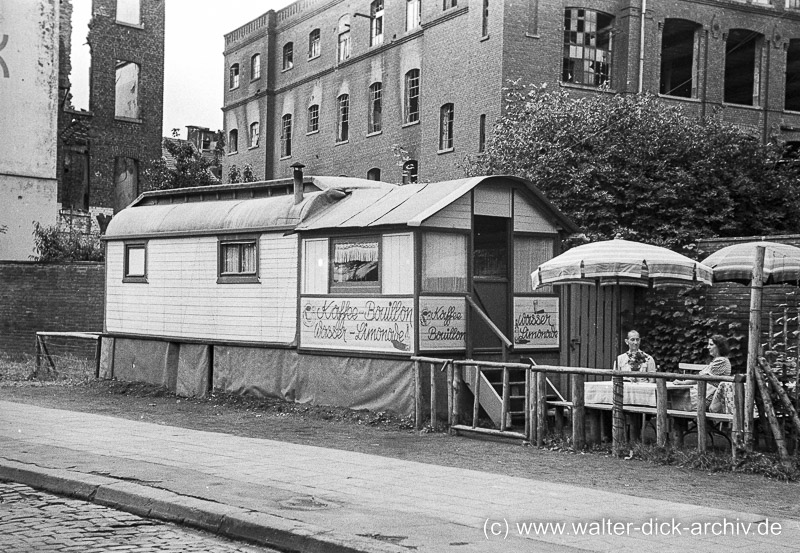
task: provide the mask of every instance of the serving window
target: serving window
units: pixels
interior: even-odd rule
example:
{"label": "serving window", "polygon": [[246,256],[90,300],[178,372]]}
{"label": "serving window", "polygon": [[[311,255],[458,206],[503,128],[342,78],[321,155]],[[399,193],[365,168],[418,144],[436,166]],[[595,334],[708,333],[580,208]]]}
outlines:
{"label": "serving window", "polygon": [[332,239],[331,244],[331,292],[358,293],[381,293],[380,266],[380,238],[376,236],[341,239]]}
{"label": "serving window", "polygon": [[427,232],[423,234],[422,247],[422,291],[437,293],[462,293],[467,291],[467,234]]}
{"label": "serving window", "polygon": [[218,244],[218,283],[257,283],[259,272],[258,241],[257,236],[238,236],[232,237],[220,238]]}

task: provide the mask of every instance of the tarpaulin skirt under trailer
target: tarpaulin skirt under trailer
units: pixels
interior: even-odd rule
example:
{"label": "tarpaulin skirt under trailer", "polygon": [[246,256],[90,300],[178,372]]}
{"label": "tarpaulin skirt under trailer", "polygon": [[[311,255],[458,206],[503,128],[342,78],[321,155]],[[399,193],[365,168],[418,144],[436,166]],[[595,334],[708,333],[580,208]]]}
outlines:
{"label": "tarpaulin skirt under trailer", "polygon": [[127,381],[140,381],[166,387],[180,396],[204,396],[207,392],[210,373],[214,390],[258,397],[275,397],[294,402],[336,406],[375,411],[392,411],[403,416],[413,414],[415,388],[413,364],[409,359],[376,358],[305,354],[289,349],[218,345],[191,344],[156,340],[106,337],[103,341],[100,376]]}

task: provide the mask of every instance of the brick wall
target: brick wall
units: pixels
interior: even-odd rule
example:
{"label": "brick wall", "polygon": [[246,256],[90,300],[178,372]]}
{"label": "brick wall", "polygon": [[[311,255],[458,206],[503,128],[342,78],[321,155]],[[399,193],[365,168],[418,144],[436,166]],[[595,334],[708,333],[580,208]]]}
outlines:
{"label": "brick wall", "polygon": [[[502,109],[502,89],[510,79],[567,87],[575,95],[597,93],[594,87],[561,84],[565,5],[580,7],[581,3],[566,4],[559,1],[489,2],[489,36],[481,36],[483,0],[459,0],[458,7],[443,11],[441,2],[422,2],[422,28],[410,34],[404,30],[404,2],[385,3],[383,47],[369,47],[369,18],[351,16],[355,13],[369,14],[369,0],[327,2],[302,0],[278,12],[268,12],[254,24],[226,35],[225,100],[225,131],[238,123],[240,152],[225,159],[224,164],[253,165],[257,177],[269,179],[290,176],[289,164],[299,161],[306,165],[306,174],[343,174],[363,178],[369,168],[380,167],[383,180],[398,182],[398,168],[390,146],[401,143],[420,164],[420,179],[434,181],[464,176],[459,164],[465,155],[477,153],[480,115],[487,114],[487,131]],[[787,45],[790,39],[800,39],[800,10],[785,9],[783,0],[764,5],[715,1],[677,0],[666,3],[651,3],[645,16],[643,90],[658,94],[660,85],[662,30],[667,19],[684,19],[697,23],[699,39],[695,98],[664,97],[665,101],[683,106],[689,114],[704,115],[718,110],[724,119],[746,128],[763,139],[800,140],[800,113],[783,111]],[[723,104],[726,38],[732,29],[746,29],[763,35],[760,87],[762,102],[754,107]],[[614,15],[612,90],[623,93],[638,92],[641,19],[640,1],[596,0],[582,5]],[[421,60],[421,117],[418,125],[401,125],[403,71],[411,57]],[[384,95],[382,134],[365,137],[367,88],[377,72],[382,76]],[[350,91],[351,138],[348,144],[334,145],[335,99],[343,83]],[[455,152],[438,154],[439,106],[449,101],[455,104]],[[338,18],[350,14],[352,58],[344,63],[335,63]],[[257,102],[262,124],[262,147],[247,150],[246,105]],[[280,116],[287,110],[293,111],[293,156],[280,161]],[[305,135],[306,110],[313,91],[320,91],[320,133]],[[268,71],[268,80],[249,81],[249,58],[258,50]],[[307,60],[308,33],[316,27],[322,30],[321,56]],[[240,63],[240,88],[228,92],[228,69],[232,63]],[[288,41],[294,43],[294,68],[282,70],[282,48]]]}
{"label": "brick wall", "polygon": [[[35,331],[91,331],[100,332],[103,328],[105,267],[103,263],[85,262],[69,263],[0,262],[0,351],[15,356],[35,353]],[[88,346],[89,352],[93,353],[92,346]]]}

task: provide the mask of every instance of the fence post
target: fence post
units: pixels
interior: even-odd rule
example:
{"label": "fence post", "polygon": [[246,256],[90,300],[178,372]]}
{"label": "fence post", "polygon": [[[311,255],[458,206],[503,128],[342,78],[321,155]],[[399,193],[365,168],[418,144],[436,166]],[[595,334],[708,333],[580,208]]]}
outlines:
{"label": "fence post", "polygon": [[612,408],[612,449],[615,456],[622,457],[623,444],[625,440],[625,416],[623,412],[623,402],[624,386],[622,376],[613,375],[612,378],[613,403]]}
{"label": "fence post", "polygon": [[585,409],[584,386],[585,376],[581,374],[573,374],[571,378],[572,382],[573,418],[572,424],[573,428],[573,444],[576,451],[585,448]]}
{"label": "fence post", "polygon": [[36,339],[36,351],[35,372],[34,374],[38,377],[40,373],[41,365],[41,348],[40,337],[37,332]]}
{"label": "fence post", "polygon": [[102,335],[97,335],[97,341],[95,355],[95,379],[99,379],[102,349],[101,347],[102,341]]}
{"label": "fence post", "polygon": [[667,385],[665,378],[658,378],[656,381],[656,434],[658,447],[664,447],[667,445],[668,431],[668,417],[667,413],[668,399]]}
{"label": "fence post", "polygon": [[697,403],[697,448],[700,453],[705,453],[707,449],[707,438],[706,401],[707,381],[697,381],[697,394],[698,398]]}
{"label": "fence post", "polygon": [[462,419],[460,409],[463,390],[463,367],[460,365],[455,365],[451,362],[453,374],[453,395],[452,418],[452,424],[460,424]]}
{"label": "fence post", "polygon": [[435,374],[435,363],[430,363],[430,391],[431,395],[430,402],[430,423],[432,430],[436,431],[437,425],[437,390]]}
{"label": "fence post", "polygon": [[455,391],[454,368],[452,361],[448,361],[445,365],[447,369],[447,418],[448,430],[450,430],[454,423],[454,401]]}
{"label": "fence post", "polygon": [[525,372],[525,397],[524,401],[525,419],[525,434],[529,442],[533,444],[532,419],[532,407],[531,388],[532,372],[529,367]]}
{"label": "fence post", "polygon": [[528,394],[530,399],[529,408],[530,427],[529,432],[529,440],[531,444],[538,444],[538,403],[539,405],[537,378],[539,373],[532,373],[527,380],[528,386]]}
{"label": "fence post", "polygon": [[414,361],[415,381],[415,425],[417,430],[422,430],[422,394],[421,371],[420,361]]}
{"label": "fence post", "polygon": [[502,387],[500,431],[505,431],[507,427],[507,423],[509,400],[509,371],[507,367],[503,367],[502,372]]}
{"label": "fence post", "polygon": [[546,428],[546,417],[547,409],[546,402],[547,398],[545,376],[545,372],[536,372],[536,383],[538,400],[537,407],[537,446],[542,447]]}
{"label": "fence post", "polygon": [[738,460],[739,453],[744,447],[743,425],[744,409],[744,403],[745,387],[740,374],[733,383],[734,389],[733,414],[732,427],[732,457],[734,462]]}
{"label": "fence post", "polygon": [[476,365],[472,367],[474,367],[474,375],[473,388],[474,398],[473,409],[472,428],[475,428],[477,425],[480,403],[479,405],[480,391],[480,366]]}

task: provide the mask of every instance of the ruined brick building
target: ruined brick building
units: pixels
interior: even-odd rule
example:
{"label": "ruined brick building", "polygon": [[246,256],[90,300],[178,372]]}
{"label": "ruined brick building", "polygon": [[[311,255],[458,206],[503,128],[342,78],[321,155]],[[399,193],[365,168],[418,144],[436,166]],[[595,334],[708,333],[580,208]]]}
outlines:
{"label": "ruined brick building", "polygon": [[279,11],[271,11],[225,35],[224,122],[227,152],[223,166],[251,164],[256,175],[267,179],[289,176],[291,163],[304,163],[311,174],[345,175],[395,181],[421,179],[435,181],[463,175],[458,165],[465,155],[481,152],[491,127],[503,108],[502,89],[509,79],[567,88],[577,94],[598,94],[606,84],[612,92],[629,93],[648,91],[699,116],[721,109],[724,118],[747,129],[764,141],[800,142],[800,0],[673,0],[661,2],[605,0],[580,3],[544,0],[363,0],[345,1],[300,0]]}
{"label": "ruined brick building", "polygon": [[[106,217],[126,206],[142,192],[141,173],[147,161],[161,158],[163,100],[165,11],[164,0],[92,0],[88,23],[73,16],[73,9],[84,3],[71,0],[60,0],[60,49],[57,173],[61,222],[72,226],[94,224],[97,216]],[[74,40],[86,40],[92,62],[83,73],[74,70],[71,55]],[[88,107],[74,106],[72,91],[79,79],[86,79],[88,86]]]}

